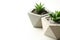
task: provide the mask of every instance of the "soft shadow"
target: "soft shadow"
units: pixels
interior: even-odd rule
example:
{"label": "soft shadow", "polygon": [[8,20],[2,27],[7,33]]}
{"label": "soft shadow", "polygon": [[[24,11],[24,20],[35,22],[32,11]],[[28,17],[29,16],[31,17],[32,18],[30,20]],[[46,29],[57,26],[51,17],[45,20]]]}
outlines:
{"label": "soft shadow", "polygon": [[59,40],[60,40],[60,38],[56,39]]}
{"label": "soft shadow", "polygon": [[40,27],[32,27],[35,29],[41,29],[42,30],[44,28]]}

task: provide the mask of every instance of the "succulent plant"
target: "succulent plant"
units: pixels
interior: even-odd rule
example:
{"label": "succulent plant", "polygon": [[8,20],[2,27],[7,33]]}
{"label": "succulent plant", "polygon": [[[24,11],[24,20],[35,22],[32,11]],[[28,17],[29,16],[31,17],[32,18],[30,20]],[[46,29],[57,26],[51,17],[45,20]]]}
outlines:
{"label": "succulent plant", "polygon": [[43,4],[39,3],[41,4],[37,4],[36,2],[35,9],[36,10],[38,14],[42,12],[44,9]]}
{"label": "succulent plant", "polygon": [[59,22],[60,24],[60,11],[56,11],[53,13],[52,13],[48,15],[52,18],[50,19],[56,22]]}

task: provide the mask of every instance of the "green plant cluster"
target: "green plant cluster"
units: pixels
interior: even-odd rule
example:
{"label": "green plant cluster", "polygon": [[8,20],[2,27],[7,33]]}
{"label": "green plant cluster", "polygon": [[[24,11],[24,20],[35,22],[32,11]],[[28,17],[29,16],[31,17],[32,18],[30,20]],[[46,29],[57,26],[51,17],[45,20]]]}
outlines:
{"label": "green plant cluster", "polygon": [[48,15],[52,18],[50,19],[56,22],[60,22],[60,11],[56,11],[53,13],[52,13]]}
{"label": "green plant cluster", "polygon": [[[51,13],[48,15],[52,18],[50,19],[56,22],[59,22],[60,24],[60,11],[56,11]],[[35,9],[37,13],[37,14],[41,14],[42,12],[46,12],[44,8],[45,8],[44,5],[45,4],[40,4],[42,3],[38,4],[36,2]]]}
{"label": "green plant cluster", "polygon": [[44,10],[43,4],[39,3],[41,4],[37,4],[36,2],[35,9],[38,13],[42,11],[43,10]]}

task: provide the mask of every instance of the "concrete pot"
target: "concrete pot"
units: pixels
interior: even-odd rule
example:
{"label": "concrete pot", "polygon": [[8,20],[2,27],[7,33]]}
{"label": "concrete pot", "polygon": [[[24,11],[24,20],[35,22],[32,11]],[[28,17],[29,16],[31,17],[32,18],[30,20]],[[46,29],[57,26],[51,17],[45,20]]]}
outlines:
{"label": "concrete pot", "polygon": [[43,17],[42,20],[41,18],[43,27],[44,34],[48,36],[56,39],[60,39],[60,24],[54,22],[50,20],[50,17],[46,16],[47,17]]}
{"label": "concrete pot", "polygon": [[43,15],[41,15],[37,14],[30,12],[28,14],[32,24],[35,28],[42,28],[41,18],[48,15],[48,13]]}

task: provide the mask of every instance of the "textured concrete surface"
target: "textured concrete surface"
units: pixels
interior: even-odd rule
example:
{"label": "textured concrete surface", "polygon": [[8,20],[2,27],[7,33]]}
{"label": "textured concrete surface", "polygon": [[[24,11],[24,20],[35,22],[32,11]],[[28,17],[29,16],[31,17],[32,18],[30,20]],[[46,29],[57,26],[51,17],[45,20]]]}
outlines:
{"label": "textured concrete surface", "polygon": [[42,18],[42,23],[45,36],[46,35],[52,38],[59,39],[60,39],[60,24],[55,23],[51,22],[48,20],[47,21],[47,17],[43,17],[45,18]]}

